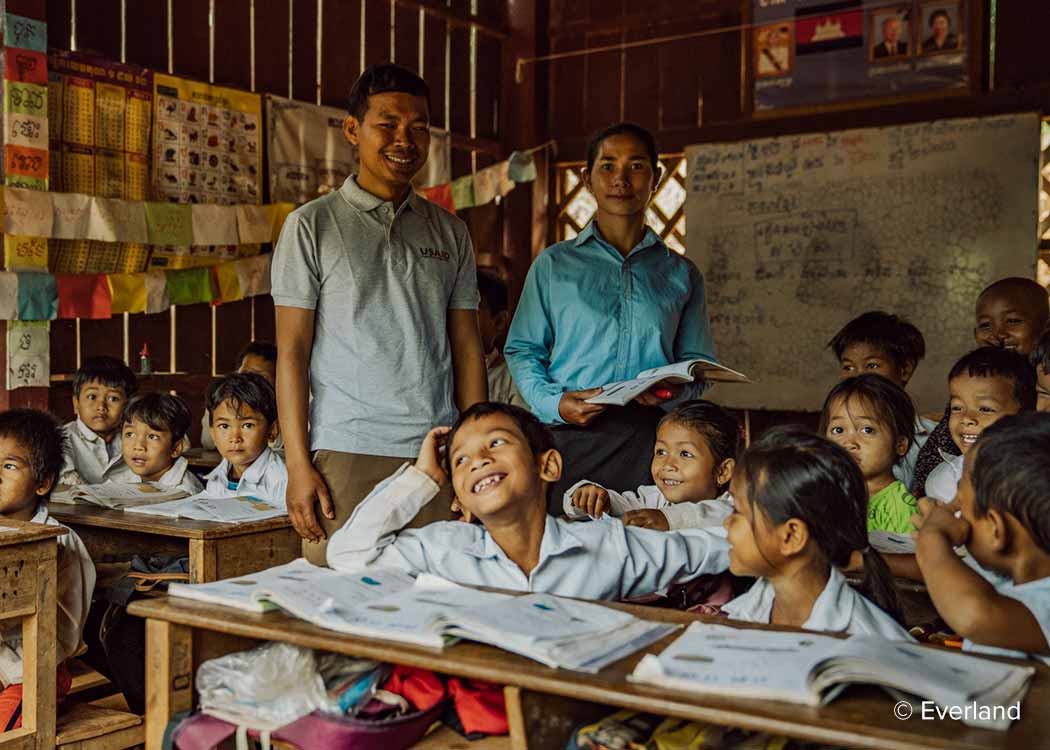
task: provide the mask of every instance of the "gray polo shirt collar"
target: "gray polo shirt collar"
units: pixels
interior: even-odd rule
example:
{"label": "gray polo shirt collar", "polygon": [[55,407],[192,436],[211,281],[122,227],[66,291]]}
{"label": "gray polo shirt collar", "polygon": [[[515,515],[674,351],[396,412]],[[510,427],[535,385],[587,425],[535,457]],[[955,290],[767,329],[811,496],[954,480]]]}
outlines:
{"label": "gray polo shirt collar", "polygon": [[[345,180],[339,191],[348,204],[361,211],[370,212],[379,207],[390,202],[386,201],[362,188],[357,184],[355,175],[350,175]],[[421,202],[425,200],[411,189],[406,200],[408,207],[420,215],[425,217],[425,209]]]}

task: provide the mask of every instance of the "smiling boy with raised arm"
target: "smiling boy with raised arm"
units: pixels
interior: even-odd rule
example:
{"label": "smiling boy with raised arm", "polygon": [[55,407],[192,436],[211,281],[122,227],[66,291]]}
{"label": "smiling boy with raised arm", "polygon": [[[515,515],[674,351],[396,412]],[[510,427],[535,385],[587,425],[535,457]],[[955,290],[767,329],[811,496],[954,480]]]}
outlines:
{"label": "smiling boy with raised arm", "polygon": [[[665,532],[626,526],[609,516],[583,525],[548,516],[546,503],[547,487],[561,475],[562,461],[546,428],[532,414],[511,405],[489,402],[475,405],[464,413],[453,428],[439,427],[429,432],[414,466],[406,464],[375,488],[331,540],[327,550],[328,565],[339,570],[354,570],[370,564],[396,567],[414,574],[427,572],[461,583],[600,600],[612,600],[649,594],[673,583],[728,569],[728,542],[704,528]],[[483,523],[439,522],[417,529],[403,529],[450,479],[460,509]],[[447,437],[447,457],[440,459],[442,439]]]}

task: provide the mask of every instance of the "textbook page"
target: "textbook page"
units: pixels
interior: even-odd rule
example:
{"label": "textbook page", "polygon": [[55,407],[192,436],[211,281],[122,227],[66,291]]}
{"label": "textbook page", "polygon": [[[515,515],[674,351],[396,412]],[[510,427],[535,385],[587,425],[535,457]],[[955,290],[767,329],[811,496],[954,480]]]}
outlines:
{"label": "textbook page", "polygon": [[821,700],[809,687],[809,669],[839,646],[839,639],[812,633],[781,632],[736,628],[695,622],[660,655],[646,654],[629,677],[632,681],[665,686],[688,692],[709,693],[819,705]]}
{"label": "textbook page", "polygon": [[277,508],[262,500],[248,496],[240,496],[216,498],[202,493],[184,499],[143,507],[125,507],[126,512],[142,513],[173,518],[187,518],[197,520],[231,523],[240,523],[267,519],[286,515],[286,509]]}
{"label": "textbook page", "polygon": [[625,405],[661,381],[667,380],[679,383],[692,382],[699,373],[712,382],[750,382],[746,375],[708,358],[697,358],[642,371],[633,379],[606,384],[598,395],[586,400],[587,403],[616,405]]}
{"label": "textbook page", "polygon": [[143,505],[156,504],[187,497],[189,493],[177,488],[163,488],[151,483],[121,483],[110,481],[95,485],[79,485],[52,494],[51,499],[54,502],[76,504],[89,504],[112,508],[119,508],[134,505]]}

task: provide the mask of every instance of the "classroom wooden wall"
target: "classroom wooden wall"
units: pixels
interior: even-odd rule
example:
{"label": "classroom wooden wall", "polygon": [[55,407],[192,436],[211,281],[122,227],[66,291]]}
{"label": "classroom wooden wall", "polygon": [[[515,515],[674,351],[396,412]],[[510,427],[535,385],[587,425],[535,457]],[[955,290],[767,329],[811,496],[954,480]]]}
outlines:
{"label": "classroom wooden wall", "polygon": [[[253,90],[344,108],[348,91],[362,66],[392,60],[422,72],[432,88],[432,123],[452,132],[452,175],[462,176],[506,157],[506,140],[501,133],[504,46],[508,36],[504,1],[482,0],[473,14],[469,0],[153,0],[39,0],[46,8],[50,45],[143,65],[155,70],[246,90]],[[251,339],[274,340],[273,299],[265,295],[231,304],[182,306],[156,315],[118,315],[108,320],[62,320],[53,322],[51,410],[63,418],[72,417],[70,377],[81,357],[105,355],[128,358],[134,370],[138,368],[138,351],[148,343],[154,371],[160,373],[143,384],[144,388],[174,390],[184,397],[199,418],[205,386],[213,374],[231,371],[238,351]],[[479,252],[502,253],[503,208],[492,204],[463,212]]]}

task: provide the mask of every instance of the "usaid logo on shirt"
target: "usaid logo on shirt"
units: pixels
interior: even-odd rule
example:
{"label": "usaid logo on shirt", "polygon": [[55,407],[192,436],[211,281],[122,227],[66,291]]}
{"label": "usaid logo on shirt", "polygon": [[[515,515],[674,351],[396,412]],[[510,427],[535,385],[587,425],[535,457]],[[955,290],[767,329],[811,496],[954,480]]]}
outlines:
{"label": "usaid logo on shirt", "polygon": [[435,259],[443,261],[449,261],[451,257],[450,252],[443,250],[439,250],[428,247],[419,248],[419,250],[421,257]]}

